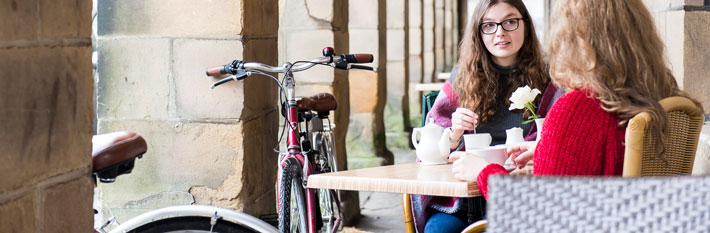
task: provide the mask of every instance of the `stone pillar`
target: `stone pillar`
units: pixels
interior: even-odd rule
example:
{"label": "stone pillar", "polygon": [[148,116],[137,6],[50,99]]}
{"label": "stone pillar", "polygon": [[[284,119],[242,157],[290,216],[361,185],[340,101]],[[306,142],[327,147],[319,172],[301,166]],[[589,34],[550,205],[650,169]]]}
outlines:
{"label": "stone pillar", "polygon": [[393,154],[386,147],[385,132],[383,114],[386,98],[387,53],[386,48],[386,0],[350,0],[349,12],[350,53],[370,53],[374,55],[373,65],[379,68],[377,72],[358,70],[350,70],[349,75],[350,95],[351,115],[347,138],[348,158],[348,167],[353,168],[369,167],[389,164],[393,164]]}
{"label": "stone pillar", "polygon": [[91,211],[93,190],[91,178],[91,128],[93,111],[92,102],[93,87],[91,57],[91,16],[92,2],[88,0],[66,1],[0,1],[0,149],[2,153],[0,159],[0,227],[2,232],[92,232],[93,215]]}
{"label": "stone pillar", "polygon": [[[200,204],[222,206],[255,215],[275,213],[275,186],[277,163],[277,154],[272,150],[276,143],[278,126],[277,88],[269,78],[253,76],[243,81],[228,83],[211,90],[209,85],[217,79],[205,77],[206,67],[225,64],[235,59],[272,64],[277,64],[278,0],[216,0],[212,1],[164,0],[125,0],[119,1],[99,0],[98,7],[98,131],[102,133],[120,130],[136,131],[143,135],[148,143],[148,152],[136,164],[132,174],[120,177],[112,184],[100,185],[101,201],[122,221],[149,210],[180,204]],[[108,210],[103,209],[105,219]]]}
{"label": "stone pillar", "polygon": [[[311,59],[322,55],[321,50],[325,47],[333,47],[337,54],[344,54],[349,52],[348,13],[348,1],[281,0],[282,9],[280,19],[279,33],[280,63],[288,61],[292,62]],[[295,77],[297,84],[296,96],[310,96],[317,93],[326,92],[334,94],[338,102],[338,108],[331,117],[336,126],[335,130],[338,167],[343,170],[347,170],[346,141],[350,113],[348,72],[322,66],[316,66],[306,71],[295,73]],[[351,226],[360,215],[359,200],[357,192],[340,191],[344,209],[344,223]]]}
{"label": "stone pillar", "polygon": [[409,71],[407,65],[408,49],[409,43],[407,31],[406,13],[408,8],[407,0],[389,0],[387,3],[387,87],[387,104],[385,108],[385,124],[386,128],[387,144],[389,148],[408,149],[410,141],[409,132],[411,129],[409,122],[409,99],[408,92],[409,86],[408,75]]}
{"label": "stone pillar", "polygon": [[[666,47],[666,55],[669,61],[673,73],[680,87],[689,94],[701,101],[706,114],[710,112],[710,84],[708,76],[710,69],[709,63],[710,59],[710,16],[710,1],[696,0],[669,0],[659,1],[643,0],[652,13],[658,32]],[[710,135],[708,123],[702,129],[693,174],[699,175],[710,174],[710,143],[708,139]]]}
{"label": "stone pillar", "polygon": [[453,50],[455,42],[453,36],[453,31],[454,27],[453,23],[454,15],[453,4],[454,0],[444,0],[444,7],[443,11],[444,15],[444,23],[443,28],[444,36],[443,34],[444,42],[444,68],[443,72],[447,72],[450,71],[454,60]]}
{"label": "stone pillar", "polygon": [[423,16],[422,12],[423,8],[423,0],[408,0],[409,5],[407,15],[406,14],[408,25],[408,42],[409,47],[408,52],[408,79],[410,87],[408,91],[409,95],[409,104],[410,124],[414,127],[418,127],[421,121],[421,93],[413,88],[418,83],[424,82],[423,73],[424,73],[423,56],[424,39],[422,22]]}
{"label": "stone pillar", "polygon": [[422,3],[423,4],[422,11],[423,16],[422,20],[423,46],[422,50],[423,60],[423,78],[422,83],[427,83],[434,82],[435,71],[435,67],[437,67],[435,56],[435,13],[434,2],[440,0],[423,0]]}
{"label": "stone pillar", "polygon": [[445,55],[445,39],[446,41],[445,32],[445,0],[434,0],[434,57],[435,63],[433,77],[433,82],[440,82],[437,78],[437,73],[445,71],[447,57]]}

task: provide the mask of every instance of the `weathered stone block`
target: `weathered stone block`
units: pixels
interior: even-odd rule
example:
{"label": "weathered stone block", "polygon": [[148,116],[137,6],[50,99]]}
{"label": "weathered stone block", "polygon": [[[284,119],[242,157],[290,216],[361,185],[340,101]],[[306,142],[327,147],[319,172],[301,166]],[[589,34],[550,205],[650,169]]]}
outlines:
{"label": "weathered stone block", "polygon": [[423,44],[422,41],[423,37],[422,34],[422,30],[418,28],[410,28],[409,31],[409,54],[412,55],[421,55],[422,51]]}
{"label": "weathered stone block", "polygon": [[405,55],[404,40],[405,33],[403,29],[387,29],[387,59],[390,61],[402,61],[405,59]]}
{"label": "weathered stone block", "polygon": [[350,53],[370,53],[374,55],[374,60],[372,64],[379,64],[378,53],[379,49],[378,30],[376,29],[350,29]]}
{"label": "weathered stone block", "polygon": [[[179,204],[208,203],[239,210],[246,208],[256,209],[267,207],[261,206],[249,206],[257,197],[265,194],[254,190],[262,190],[266,188],[254,189],[252,185],[273,187],[274,180],[270,179],[275,173],[275,155],[270,157],[255,153],[245,156],[246,147],[257,148],[260,154],[274,146],[270,142],[274,142],[276,126],[276,112],[274,111],[255,122],[264,122],[246,132],[241,121],[232,123],[226,122],[217,124],[152,121],[99,121],[99,132],[108,132],[123,129],[129,129],[142,133],[148,144],[148,151],[141,160],[137,160],[133,172],[129,175],[119,177],[115,183],[101,186],[104,202],[110,206],[113,212],[125,219],[156,208]],[[166,197],[160,193],[171,194]]]}
{"label": "weathered stone block", "polygon": [[422,0],[409,0],[409,27],[412,28],[420,28],[422,25]]}
{"label": "weathered stone block", "polygon": [[181,0],[154,0],[150,1],[138,0],[124,0],[120,1],[106,0],[99,0],[98,5],[98,35],[151,35],[174,36],[231,36],[241,34],[242,30],[242,11],[241,7],[242,1],[222,0],[203,1]]}
{"label": "weathered stone block", "polygon": [[[368,29],[377,28],[379,24],[378,21],[378,0],[351,0],[349,6],[349,27],[351,31],[354,29]],[[350,42],[353,42],[352,38]]]}
{"label": "weathered stone block", "polygon": [[[246,0],[238,1],[228,0],[221,4],[232,4],[241,2],[243,7],[242,16],[244,26],[242,35],[249,36],[255,35],[256,36],[276,36],[279,26],[279,0]],[[227,13],[234,13],[231,11],[227,11]],[[235,18],[237,17],[231,16]]]}
{"label": "weathered stone block", "polygon": [[0,0],[0,40],[11,40],[36,39],[39,26],[39,21],[38,17],[39,13],[37,7],[39,0],[27,0],[23,1],[11,0]]}
{"label": "weathered stone block", "polygon": [[40,9],[41,29],[41,36],[49,38],[70,37],[90,37],[91,33],[91,22],[92,0],[41,0],[39,5]]}
{"label": "weathered stone block", "polygon": [[106,39],[99,38],[98,92],[98,106],[97,113],[99,118],[104,119],[166,119],[169,115],[169,103],[171,83],[170,76],[170,39]]}
{"label": "weathered stone block", "polygon": [[2,226],[4,232],[38,232],[36,228],[37,216],[36,192],[32,189],[27,189],[29,190],[18,197],[14,197],[0,196],[1,199],[10,198],[10,199],[0,204],[0,226]]}
{"label": "weathered stone block", "polygon": [[0,178],[0,192],[11,190],[27,183],[33,183],[64,172],[90,166],[90,152],[93,82],[91,76],[90,47],[60,47],[50,48],[37,48],[0,50],[0,75],[0,111],[3,119],[0,123],[0,149],[4,154],[0,159],[0,171],[7,171]]}
{"label": "weathered stone block", "polygon": [[422,81],[422,57],[420,56],[409,56],[409,75],[408,79],[410,83],[421,83]]}
{"label": "weathered stone block", "polygon": [[709,80],[710,68],[707,61],[710,61],[710,26],[710,12],[706,11],[689,11],[685,13],[685,31],[684,52],[683,56],[684,66],[683,86],[685,91],[702,101],[706,113],[710,112],[710,84]]}
{"label": "weathered stone block", "polygon": [[369,71],[350,71],[349,82],[350,80],[350,108],[352,113],[370,113],[374,112],[378,101],[378,96],[377,92],[379,83],[377,74]]}
{"label": "weathered stone block", "polygon": [[93,222],[92,202],[94,185],[89,174],[86,174],[65,183],[53,184],[40,189],[40,231],[43,232],[92,232]]}
{"label": "weathered stone block", "polygon": [[399,96],[400,98],[405,95],[405,84],[407,80],[405,76],[405,67],[403,61],[391,61],[387,63],[388,68],[387,71],[387,96]]}
{"label": "weathered stone block", "polygon": [[[176,108],[178,117],[188,119],[217,119],[221,118],[230,119],[236,119],[241,117],[244,106],[244,81],[233,81],[219,86],[214,89],[210,89],[211,84],[222,78],[206,77],[204,71],[209,67],[223,65],[235,60],[243,60],[243,44],[237,40],[230,41],[224,40],[175,40],[173,47],[174,51],[171,59],[174,63],[173,67],[174,73]],[[262,78],[255,75],[250,77]]]}
{"label": "weathered stone block", "polygon": [[387,28],[391,29],[394,28],[403,28],[405,24],[404,15],[405,17],[405,0],[386,0],[387,20]]}
{"label": "weathered stone block", "polygon": [[311,30],[316,29],[322,29],[327,30],[332,28],[331,23],[333,19],[333,0],[285,0],[282,9],[288,9],[281,12],[280,31],[296,30],[301,29]]}
{"label": "weathered stone block", "polygon": [[[670,62],[670,66],[673,74],[676,78],[681,89],[683,89],[684,84],[682,80],[683,79],[684,69],[683,61],[685,34],[684,27],[678,26],[672,26],[670,27],[666,27],[665,43],[667,55]],[[684,25],[685,11],[671,11],[666,13],[666,25]]]}
{"label": "weathered stone block", "polygon": [[[286,61],[292,62],[299,61],[309,61],[314,58],[322,56],[321,49],[327,47],[334,47],[334,33],[330,30],[319,30],[289,30],[283,31],[285,40],[284,48],[286,53],[285,56]],[[332,83],[333,81],[334,73],[333,68],[329,68],[324,66],[317,66],[308,70],[300,72],[294,73],[295,78],[297,82],[322,83]],[[363,51],[349,51],[352,53],[366,53]],[[342,51],[334,51],[340,55],[344,52]]]}

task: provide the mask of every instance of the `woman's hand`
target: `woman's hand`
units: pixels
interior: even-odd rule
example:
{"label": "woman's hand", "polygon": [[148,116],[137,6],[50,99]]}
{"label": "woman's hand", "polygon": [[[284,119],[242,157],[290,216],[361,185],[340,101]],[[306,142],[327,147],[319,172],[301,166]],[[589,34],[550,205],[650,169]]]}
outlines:
{"label": "woman's hand", "polygon": [[464,108],[457,108],[455,112],[452,115],[451,120],[452,124],[451,128],[452,132],[450,136],[450,140],[458,140],[463,134],[467,130],[473,130],[478,123],[478,115],[472,111],[468,109]]}
{"label": "woman's hand", "polygon": [[509,147],[507,153],[510,160],[514,162],[514,164],[518,165],[520,169],[524,168],[528,162],[533,159],[534,155],[535,147],[536,149],[537,142],[532,141],[530,142],[525,142]]}
{"label": "woman's hand", "polygon": [[453,162],[452,167],[452,171],[455,178],[471,182],[475,182],[479,173],[490,163],[484,159],[467,152],[457,151],[452,153],[449,157],[449,161]]}

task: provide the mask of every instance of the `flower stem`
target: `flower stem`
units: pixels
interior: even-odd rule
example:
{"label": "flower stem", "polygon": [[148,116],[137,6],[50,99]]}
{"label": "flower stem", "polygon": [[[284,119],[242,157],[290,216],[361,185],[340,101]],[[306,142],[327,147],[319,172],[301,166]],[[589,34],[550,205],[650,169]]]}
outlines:
{"label": "flower stem", "polygon": [[535,113],[534,109],[535,107],[532,102],[529,102],[525,104],[525,106],[532,114],[533,119],[536,119],[541,117]]}

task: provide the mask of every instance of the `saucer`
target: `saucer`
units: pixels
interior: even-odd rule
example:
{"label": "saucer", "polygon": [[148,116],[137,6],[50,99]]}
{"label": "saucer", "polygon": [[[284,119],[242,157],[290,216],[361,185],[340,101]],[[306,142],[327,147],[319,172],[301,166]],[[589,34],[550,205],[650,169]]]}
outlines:
{"label": "saucer", "polygon": [[421,161],[420,164],[421,165],[427,166],[432,165],[440,165],[448,163],[445,161],[447,160],[442,160],[444,161],[434,162],[427,162]]}

